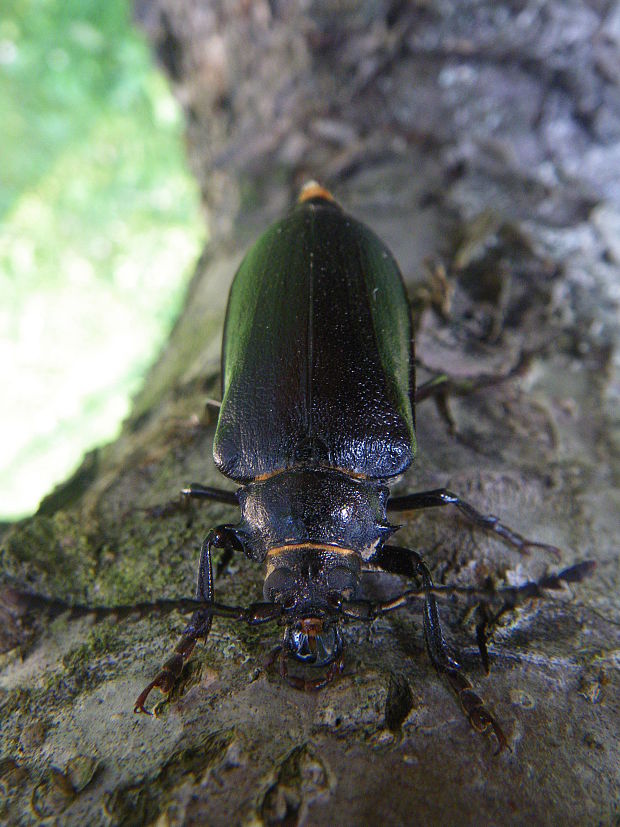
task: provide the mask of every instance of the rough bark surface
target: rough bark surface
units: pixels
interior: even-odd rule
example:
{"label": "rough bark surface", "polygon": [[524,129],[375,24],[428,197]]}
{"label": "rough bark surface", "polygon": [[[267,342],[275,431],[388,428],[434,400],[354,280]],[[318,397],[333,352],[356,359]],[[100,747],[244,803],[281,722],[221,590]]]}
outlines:
{"label": "rough bark surface", "polygon": [[[330,186],[343,205],[385,238],[403,267],[415,314],[420,365],[461,378],[508,373],[525,350],[532,355],[522,375],[452,401],[458,435],[451,437],[431,401],[418,408],[419,460],[398,491],[447,486],[524,533],[562,548],[561,561],[533,552],[525,557],[447,512],[422,514],[403,528],[398,539],[423,553],[439,583],[515,585],[588,558],[598,562],[588,581],[517,609],[493,638],[491,676],[485,678],[477,656],[471,618],[454,603],[442,610],[447,631],[474,683],[507,731],[512,751],[493,758],[494,743],[471,730],[451,691],[433,671],[424,652],[420,613],[412,609],[365,626],[347,627],[348,659],[344,675],[322,692],[306,695],[285,685],[266,662],[279,632],[268,626],[251,630],[220,620],[157,719],[132,714],[133,701],[169,651],[184,622],[179,615],[102,622],[2,618],[0,697],[0,820],[25,825],[43,818],[62,825],[399,824],[618,824],[619,645],[617,344],[620,289],[620,6],[598,0],[421,2],[307,2],[143,0],[135,8],[187,114],[188,152],[209,213],[213,239],[198,268],[182,315],[117,442],[88,456],[78,474],[43,502],[38,515],[4,531],[2,576],[14,584],[70,601],[108,603],[192,595],[200,541],[210,526],[235,519],[235,509],[215,504],[157,519],[143,509],[167,501],[190,480],[222,485],[211,460],[212,427],[203,415],[205,398],[219,394],[218,353],[227,288],[247,243],[289,206],[300,183],[313,176]],[[216,581],[218,596],[245,605],[261,595],[261,573],[246,560],[235,560]],[[371,577],[366,584],[371,595],[391,595],[405,586],[398,577]]]}

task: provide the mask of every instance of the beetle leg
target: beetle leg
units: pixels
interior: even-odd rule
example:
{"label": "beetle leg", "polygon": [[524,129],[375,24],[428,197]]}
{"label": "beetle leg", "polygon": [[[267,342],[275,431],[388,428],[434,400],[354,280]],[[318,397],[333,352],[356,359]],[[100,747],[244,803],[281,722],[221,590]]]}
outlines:
{"label": "beetle leg", "polygon": [[239,505],[236,492],[232,492],[217,488],[203,485],[199,483],[191,483],[190,485],[182,489],[179,496],[162,504],[143,509],[152,517],[159,518],[166,518],[187,511],[190,499],[205,499],[222,503],[229,505]]}
{"label": "beetle leg", "polygon": [[414,398],[414,403],[418,404],[431,396],[434,400],[439,416],[443,419],[449,434],[454,437],[457,433],[457,427],[449,405],[449,398],[452,386],[452,382],[446,374],[441,374],[434,377],[416,388]]}
{"label": "beetle leg", "polygon": [[507,587],[497,591],[496,595],[504,600],[497,611],[491,611],[488,601],[491,595],[477,605],[475,614],[476,620],[476,639],[485,670],[488,675],[490,666],[487,645],[500,619],[528,599],[539,599],[545,597],[544,590],[554,591],[563,588],[563,584],[567,584],[582,581],[592,573],[596,564],[591,560],[586,560],[564,569],[555,574],[548,574],[535,581],[528,581],[517,587]]}
{"label": "beetle leg", "polygon": [[[510,586],[496,589],[489,579],[484,588],[453,585],[431,586],[431,594],[438,597],[462,596],[469,606],[476,609],[476,637],[485,671],[489,673],[489,660],[487,644],[497,623],[503,616],[529,600],[546,598],[545,591],[558,591],[566,584],[584,581],[594,570],[597,564],[592,560],[584,560],[553,574],[548,574],[535,581],[527,581],[518,586]],[[429,587],[410,589],[388,601],[377,604],[362,600],[345,602],[342,606],[342,614],[350,620],[371,621],[378,615],[405,607],[429,593]],[[415,563],[410,557],[414,552],[394,546],[384,546],[363,566],[365,571],[380,570],[409,577],[416,577]],[[490,605],[502,601],[497,611],[491,611]]]}
{"label": "beetle leg", "polygon": [[[206,641],[212,625],[213,612],[206,607],[195,611],[172,655],[165,663],[156,677],[139,696],[134,706],[134,712],[148,713],[144,705],[152,689],[157,688],[165,694],[169,694],[180,675],[184,665],[191,655],[197,641],[200,637]],[[223,548],[244,549],[234,528],[230,526],[222,525],[211,530],[202,544],[198,570],[198,579],[195,598],[209,605],[213,603],[214,588],[211,553],[211,547]]]}
{"label": "beetle leg", "polygon": [[185,497],[196,499],[207,499],[231,505],[239,505],[237,494],[236,492],[228,491],[194,482],[182,489],[181,493]]}
{"label": "beetle leg", "polygon": [[191,622],[186,628],[184,634],[176,646],[172,656],[165,662],[162,668],[155,678],[143,691],[139,696],[134,706],[134,712],[151,714],[144,705],[152,689],[157,688],[165,694],[169,694],[173,688],[182,671],[183,666],[190,656],[198,639],[202,638],[206,639],[211,628],[213,616],[222,616],[231,619],[244,621],[250,625],[257,625],[279,619],[282,614],[282,605],[271,603],[255,603],[244,609],[243,608],[214,603],[194,612]]}
{"label": "beetle leg", "polygon": [[495,533],[522,553],[527,554],[533,548],[539,548],[551,554],[557,558],[561,556],[560,550],[555,546],[530,540],[502,523],[497,516],[483,514],[457,495],[445,488],[440,488],[429,491],[413,493],[389,498],[387,507],[388,511],[397,512],[409,511],[432,507],[454,505],[473,524]]}
{"label": "beetle leg", "polygon": [[[462,672],[459,664],[451,653],[442,632],[436,598],[433,592],[434,586],[428,566],[420,555],[411,549],[394,546],[383,546],[370,562],[391,573],[403,574],[421,579],[424,592],[423,626],[427,650],[431,661],[438,672],[445,675],[451,687],[456,694],[472,727],[483,734],[491,727],[499,743],[496,755],[509,745],[499,723],[486,708],[482,700],[473,690],[472,684]],[[394,609],[393,601],[373,607],[374,613],[379,614]]]}
{"label": "beetle leg", "polygon": [[[491,635],[491,617],[486,602],[480,602],[476,608],[475,617],[476,615],[476,639],[483,666],[486,674],[490,674],[490,660],[487,645]],[[494,620],[498,619],[495,616]]]}
{"label": "beetle leg", "polygon": [[529,366],[535,353],[527,351],[522,351],[515,365],[506,374],[490,374],[467,378],[455,378],[442,373],[434,376],[429,380],[416,388],[413,398],[414,405],[432,397],[434,401],[438,412],[446,425],[448,431],[451,436],[457,436],[457,427],[449,406],[449,398],[455,396],[464,397],[494,385],[500,384],[524,373]]}
{"label": "beetle leg", "polygon": [[152,682],[141,692],[134,705],[134,713],[156,714],[146,709],[144,705],[151,691],[156,687],[167,696],[171,692],[182,671],[184,664],[189,658],[196,644],[197,637],[190,635],[183,636],[175,648],[173,655],[164,663],[160,671]]}
{"label": "beetle leg", "polygon": [[439,374],[415,388],[414,401],[416,405],[428,398],[435,395],[444,393],[450,381],[446,374]]}
{"label": "beetle leg", "polygon": [[450,685],[457,696],[463,709],[467,716],[471,726],[482,735],[490,730],[495,734],[498,744],[494,755],[498,755],[505,749],[511,750],[503,730],[495,718],[486,708],[483,701],[473,690],[472,685],[464,674],[460,670],[454,669],[443,670]]}
{"label": "beetle leg", "polygon": [[[437,374],[430,379],[416,388],[414,398],[415,405],[430,397],[465,396],[491,386],[500,384],[524,373],[530,365],[536,352],[523,350],[516,363],[504,374],[485,374],[468,378],[461,378],[451,377],[444,373]],[[432,370],[422,365],[426,371]]]}
{"label": "beetle leg", "polygon": [[279,604],[263,603],[255,603],[245,609],[219,604],[211,604],[195,612],[192,619],[184,634],[176,646],[172,656],[166,661],[153,681],[145,688],[136,701],[134,707],[134,712],[138,713],[155,714],[148,711],[144,705],[152,689],[157,688],[165,694],[169,694],[180,676],[184,665],[191,655],[197,641],[201,637],[206,639],[210,630],[213,616],[221,616],[236,620],[241,620],[253,626],[278,619],[282,613],[282,608]]}
{"label": "beetle leg", "polygon": [[[434,586],[430,572],[426,563],[418,553],[410,549],[394,546],[383,546],[375,555],[370,562],[385,571],[421,579],[424,597],[424,634],[430,658],[436,668],[440,671],[459,668],[459,664],[451,655],[442,633],[437,602],[433,592]],[[392,601],[374,607],[378,614],[391,610]]]}

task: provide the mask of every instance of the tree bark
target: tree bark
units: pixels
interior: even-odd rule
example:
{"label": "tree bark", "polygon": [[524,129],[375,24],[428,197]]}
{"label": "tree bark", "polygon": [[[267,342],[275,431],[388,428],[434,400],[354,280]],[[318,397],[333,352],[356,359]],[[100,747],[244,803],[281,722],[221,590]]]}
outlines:
{"label": "tree bark", "polygon": [[[235,521],[235,508],[214,504],[158,518],[145,509],[167,501],[192,480],[229,487],[214,469],[205,399],[219,394],[219,347],[227,289],[246,246],[291,204],[301,183],[314,177],[332,189],[340,203],[384,238],[401,264],[414,310],[420,379],[440,370],[460,380],[508,374],[527,355],[519,375],[451,400],[456,437],[430,401],[417,408],[419,457],[398,492],[448,486],[485,512],[495,513],[521,533],[562,548],[561,561],[535,550],[522,555],[448,511],[423,513],[402,528],[398,541],[423,553],[438,583],[518,585],[587,558],[598,562],[589,580],[516,609],[493,637],[491,675],[486,679],[478,659],[472,620],[455,602],[442,606],[446,635],[458,649],[471,680],[508,733],[511,750],[493,758],[494,743],[476,734],[424,652],[420,613],[412,609],[346,631],[348,658],[344,675],[320,693],[304,694],[285,685],[267,661],[279,634],[271,625],[250,629],[217,619],[205,650],[198,650],[159,718],[132,715],[133,701],[175,643],[183,617],[34,622],[4,610],[1,692],[3,820],[26,825],[46,816],[60,825],[149,824],[613,824],[618,817],[618,545],[618,308],[620,269],[620,13],[617,3],[591,2],[310,2],[137,0],[136,11],[187,115],[188,158],[201,187],[213,237],[197,268],[182,315],[136,401],[119,441],[89,454],[78,474],[44,500],[38,514],[4,532],[2,558],[5,580],[66,601],[106,604],[193,595],[199,544],[211,525]],[[235,560],[217,579],[216,594],[224,601],[245,606],[261,596],[261,572],[247,560]],[[369,595],[392,595],[406,586],[399,577],[373,577],[366,583]]]}

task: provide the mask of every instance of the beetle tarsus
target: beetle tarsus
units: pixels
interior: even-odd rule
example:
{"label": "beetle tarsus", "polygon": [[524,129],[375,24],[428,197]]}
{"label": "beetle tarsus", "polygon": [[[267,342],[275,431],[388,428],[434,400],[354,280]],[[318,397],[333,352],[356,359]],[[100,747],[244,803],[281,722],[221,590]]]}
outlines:
{"label": "beetle tarsus", "polygon": [[459,669],[442,669],[451,687],[455,692],[472,727],[481,734],[486,734],[490,728],[495,735],[498,745],[495,755],[499,755],[504,749],[511,750],[506,737],[501,727],[495,718],[485,706],[483,701],[473,689],[472,685],[468,679]]}
{"label": "beetle tarsus", "polygon": [[189,658],[196,644],[197,637],[187,635],[182,637],[175,649],[173,654],[164,664],[155,678],[143,691],[136,700],[134,707],[134,713],[155,714],[154,712],[146,709],[145,704],[148,697],[153,689],[157,688],[165,695],[169,695],[181,674],[184,665]]}

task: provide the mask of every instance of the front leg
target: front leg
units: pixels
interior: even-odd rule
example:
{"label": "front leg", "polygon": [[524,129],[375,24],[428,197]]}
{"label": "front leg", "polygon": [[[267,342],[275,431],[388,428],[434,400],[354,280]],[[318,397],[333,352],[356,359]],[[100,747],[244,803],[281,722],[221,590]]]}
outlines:
{"label": "front leg", "polygon": [[[451,687],[456,694],[473,728],[482,733],[486,732],[491,728],[497,739],[498,745],[497,754],[508,747],[507,739],[500,725],[484,705],[483,701],[474,691],[471,683],[461,670],[461,667],[450,651],[442,632],[436,598],[433,592],[434,586],[428,566],[417,552],[407,548],[387,545],[382,547],[369,562],[374,567],[387,572],[406,576],[421,580],[424,593],[424,605],[423,624],[426,646],[431,661],[438,672],[445,675]],[[383,606],[375,606],[375,613],[380,614],[392,610],[395,606],[390,601]]]}
{"label": "front leg", "polygon": [[[202,638],[206,641],[212,625],[213,613],[209,608],[196,610],[184,631],[171,656],[164,664],[154,680],[144,689],[135,702],[134,712],[151,714],[144,705],[150,693],[155,687],[167,695],[171,692],[193,650],[198,639]],[[198,579],[196,591],[196,599],[202,601],[209,606],[213,605],[214,587],[211,552],[212,548],[223,548],[226,552],[230,550],[243,550],[243,546],[234,527],[223,525],[210,530],[202,545],[198,571]]]}

